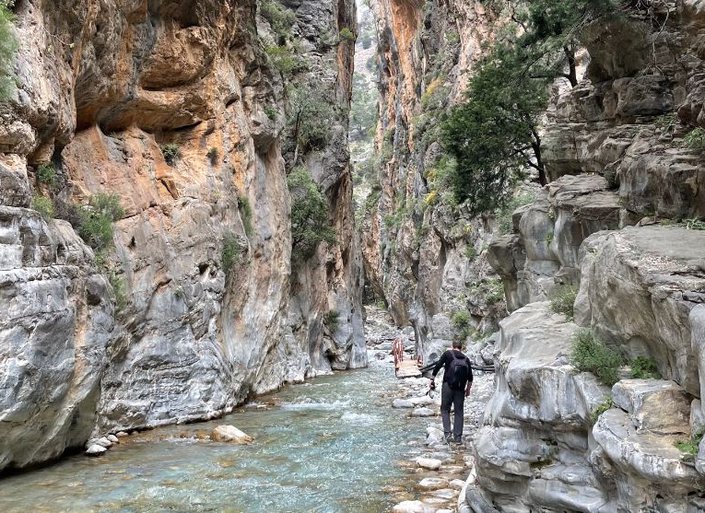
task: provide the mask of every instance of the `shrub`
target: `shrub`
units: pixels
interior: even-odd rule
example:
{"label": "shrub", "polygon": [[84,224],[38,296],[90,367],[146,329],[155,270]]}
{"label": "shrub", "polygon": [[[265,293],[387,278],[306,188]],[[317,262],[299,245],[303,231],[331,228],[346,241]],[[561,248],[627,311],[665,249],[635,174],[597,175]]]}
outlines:
{"label": "shrub", "polygon": [[118,195],[100,194],[91,197],[89,206],[85,207],[81,210],[81,214],[79,234],[88,245],[98,253],[102,252],[112,246],[114,232],[112,224],[123,216],[124,212],[119,202]]}
{"label": "shrub", "polygon": [[252,235],[254,231],[252,222],[253,216],[253,212],[251,204],[248,197],[244,195],[238,195],[238,208],[241,218],[245,232],[245,233],[249,239]]}
{"label": "shrub", "polygon": [[698,127],[686,134],[683,140],[685,145],[690,148],[696,150],[700,151],[705,150],[705,129]]}
{"label": "shrub", "polygon": [[38,182],[49,186],[53,186],[56,181],[56,171],[54,165],[50,163],[46,164],[42,164],[37,167],[36,174]]}
{"label": "shrub", "polygon": [[128,304],[128,297],[126,284],[123,278],[113,271],[111,271],[108,275],[109,282],[111,286],[115,302],[117,312],[119,313],[125,310]]}
{"label": "shrub", "polygon": [[661,379],[661,375],[654,359],[640,356],[630,362],[631,372],[631,377],[637,379]]}
{"label": "shrub", "polygon": [[354,42],[356,38],[355,34],[347,27],[345,27],[341,29],[339,33],[339,37],[341,42]]}
{"label": "shrub", "polygon": [[276,46],[268,46],[265,50],[271,62],[277,70],[279,70],[282,75],[287,76],[305,69],[306,65],[305,61],[291,49],[286,46]]}
{"label": "shrub", "polygon": [[324,242],[332,245],[336,243],[336,234],[334,229],[330,226],[327,200],[311,177],[306,169],[299,167],[293,169],[288,178],[288,185],[292,200],[291,210],[292,256],[299,256],[305,259],[312,257],[319,243]]}
{"label": "shrub", "polygon": [[277,110],[273,107],[269,105],[268,105],[264,107],[264,111],[267,116],[271,121],[275,121],[277,118]]}
{"label": "shrub", "polygon": [[451,319],[451,323],[456,330],[463,330],[470,327],[470,313],[466,310],[458,310],[452,314]]}
{"label": "shrub", "polygon": [[14,17],[9,7],[10,2],[4,0],[0,2],[0,101],[6,100],[14,89],[14,75],[12,67],[12,63],[14,55],[18,47],[18,43],[13,31],[12,24]]}
{"label": "shrub", "polygon": [[272,29],[280,39],[285,39],[289,37],[291,28],[296,22],[296,17],[294,13],[272,0],[264,0],[258,4],[260,4],[260,12],[264,18],[268,21]]}
{"label": "shrub", "polygon": [[605,385],[611,386],[618,381],[618,371],[623,362],[621,355],[615,350],[609,347],[596,337],[592,331],[587,329],[582,329],[577,332],[573,339],[573,343],[571,357],[572,364],[580,371],[593,373]]}
{"label": "shrub", "polygon": [[308,88],[293,90],[292,96],[289,123],[292,129],[292,134],[298,148],[302,151],[319,150],[325,147],[330,139],[330,127],[333,123],[333,111],[329,103],[317,93]]}
{"label": "shrub", "polygon": [[238,262],[241,254],[241,249],[236,236],[229,232],[224,234],[223,238],[222,259],[222,267],[226,277],[229,276],[232,269]]}
{"label": "shrub", "polygon": [[691,218],[693,219],[686,219],[684,222],[686,229],[691,230],[705,230],[705,224],[702,220],[695,218]]}
{"label": "shrub", "polygon": [[41,196],[35,196],[32,201],[31,207],[36,211],[46,220],[53,218],[55,214],[55,210],[53,201],[49,198]]}
{"label": "shrub", "polygon": [[340,313],[336,310],[329,310],[324,316],[323,320],[324,324],[328,329],[331,335],[335,334],[338,330],[340,326]]}
{"label": "shrub", "polygon": [[613,407],[613,399],[610,397],[598,405],[590,414],[590,420],[592,424],[596,423],[600,415],[607,411]]}
{"label": "shrub", "polygon": [[676,441],[674,445],[682,452],[686,454],[686,460],[692,460],[698,454],[700,442],[702,441],[703,437],[703,432],[699,432],[695,434],[689,439]]}
{"label": "shrub", "polygon": [[468,244],[465,249],[465,255],[468,260],[473,260],[478,257],[478,252],[472,244]]}
{"label": "shrub", "polygon": [[553,312],[563,314],[570,320],[573,320],[574,312],[573,310],[576,297],[578,292],[576,287],[568,285],[564,285],[556,288],[552,293],[550,299],[550,307]]}
{"label": "shrub", "polygon": [[214,147],[211,147],[208,151],[207,156],[212,166],[213,165],[217,165],[219,160],[219,152],[218,148]]}
{"label": "shrub", "polygon": [[169,166],[173,166],[176,162],[181,156],[180,148],[177,143],[168,143],[160,146],[161,151],[166,162]]}

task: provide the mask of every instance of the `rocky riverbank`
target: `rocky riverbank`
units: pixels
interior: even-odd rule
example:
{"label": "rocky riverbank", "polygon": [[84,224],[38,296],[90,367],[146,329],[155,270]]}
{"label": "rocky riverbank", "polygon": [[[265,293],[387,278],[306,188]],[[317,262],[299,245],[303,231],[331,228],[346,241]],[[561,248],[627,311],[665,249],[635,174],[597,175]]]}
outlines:
{"label": "rocky riverbank", "polygon": [[[412,417],[426,419],[422,426],[415,424],[414,429],[407,438],[395,441],[409,446],[408,459],[399,463],[406,471],[406,480],[397,487],[389,489],[399,503],[391,510],[395,513],[448,513],[462,511],[458,498],[466,496],[464,491],[468,475],[472,477],[474,464],[470,449],[471,440],[481,425],[485,407],[492,394],[494,378],[492,374],[475,371],[475,375],[471,394],[465,401],[464,445],[457,446],[444,442],[440,413],[440,391],[428,393],[429,380],[425,378],[406,378],[397,381],[395,389],[389,392],[390,407],[399,413]],[[368,307],[367,332],[371,358],[388,361],[389,365],[394,365],[390,353],[390,340],[400,334],[404,337],[407,357],[414,357],[413,338],[409,338],[410,332],[390,327],[391,321],[383,310]],[[472,356],[476,348],[467,348],[466,353]]]}

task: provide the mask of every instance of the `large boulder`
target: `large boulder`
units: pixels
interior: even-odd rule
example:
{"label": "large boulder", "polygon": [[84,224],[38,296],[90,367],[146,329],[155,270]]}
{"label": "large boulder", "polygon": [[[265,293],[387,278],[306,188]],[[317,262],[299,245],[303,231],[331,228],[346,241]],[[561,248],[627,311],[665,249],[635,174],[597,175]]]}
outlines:
{"label": "large boulder", "polygon": [[703,366],[698,373],[698,355],[702,354],[705,340],[693,339],[689,314],[694,307],[705,300],[705,236],[703,232],[676,226],[628,227],[620,231],[595,234],[586,240],[581,251],[583,256],[581,266],[582,280],[575,306],[575,317],[578,324],[590,327],[607,342],[618,346],[631,357],[646,356],[653,358],[664,378],[673,380],[693,395],[700,396],[699,376],[705,376]]}

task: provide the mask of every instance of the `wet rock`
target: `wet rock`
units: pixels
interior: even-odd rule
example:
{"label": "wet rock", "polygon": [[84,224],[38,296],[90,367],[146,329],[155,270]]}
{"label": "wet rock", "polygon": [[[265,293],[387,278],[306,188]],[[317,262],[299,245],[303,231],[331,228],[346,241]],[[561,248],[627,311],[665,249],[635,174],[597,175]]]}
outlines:
{"label": "wet rock", "polygon": [[106,436],[107,439],[114,444],[115,444],[119,443],[119,440],[117,436],[112,434],[110,434]]}
{"label": "wet rock", "polygon": [[225,442],[239,444],[247,444],[252,443],[254,439],[237,428],[230,425],[220,425],[213,429],[210,435],[212,440],[218,442]]}
{"label": "wet rock", "polygon": [[418,457],[415,461],[418,466],[430,470],[439,470],[442,464],[442,461],[438,459],[422,457]]}
{"label": "wet rock", "polygon": [[411,416],[416,417],[431,417],[436,415],[437,413],[436,411],[426,407],[421,407],[423,408],[418,408],[414,409],[411,413]]}
{"label": "wet rock", "polygon": [[422,502],[417,500],[418,501],[405,501],[398,504],[393,507],[392,510],[395,513],[432,513],[436,511],[436,509]]}
{"label": "wet rock", "polygon": [[435,490],[442,489],[448,486],[449,482],[445,479],[439,478],[429,477],[425,478],[418,483],[418,487],[425,490]]}
{"label": "wet rock", "polygon": [[85,453],[86,454],[90,456],[99,456],[107,452],[107,448],[101,445],[95,444],[91,444],[87,449]]}
{"label": "wet rock", "polygon": [[124,431],[120,431],[116,433],[116,436],[119,438],[123,438],[128,436],[130,435],[126,432]]}
{"label": "wet rock", "polygon": [[113,442],[106,437],[102,437],[98,439],[97,439],[90,443],[92,444],[90,445],[94,444],[102,446],[106,448],[110,448],[113,444]]}
{"label": "wet rock", "polygon": [[393,408],[413,408],[416,406],[415,405],[411,400],[407,399],[400,399],[398,398],[393,400],[392,405]]}

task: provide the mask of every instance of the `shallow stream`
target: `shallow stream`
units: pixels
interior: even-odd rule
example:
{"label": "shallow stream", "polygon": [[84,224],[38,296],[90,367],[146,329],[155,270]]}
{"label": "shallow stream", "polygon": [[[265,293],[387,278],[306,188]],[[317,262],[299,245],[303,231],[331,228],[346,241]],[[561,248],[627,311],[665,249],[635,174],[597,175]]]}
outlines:
{"label": "shallow stream", "polygon": [[[403,481],[405,472],[398,464],[409,454],[408,442],[423,435],[422,422],[390,407],[390,397],[397,385],[390,365],[372,360],[370,368],[318,378],[308,383],[288,387],[215,422],[163,428],[132,436],[100,458],[73,456],[49,467],[0,480],[0,509],[3,513],[26,512],[195,512],[265,513],[384,513],[396,502],[390,490]],[[239,446],[200,440],[201,436],[219,424],[232,424],[256,438],[254,445]]]}

